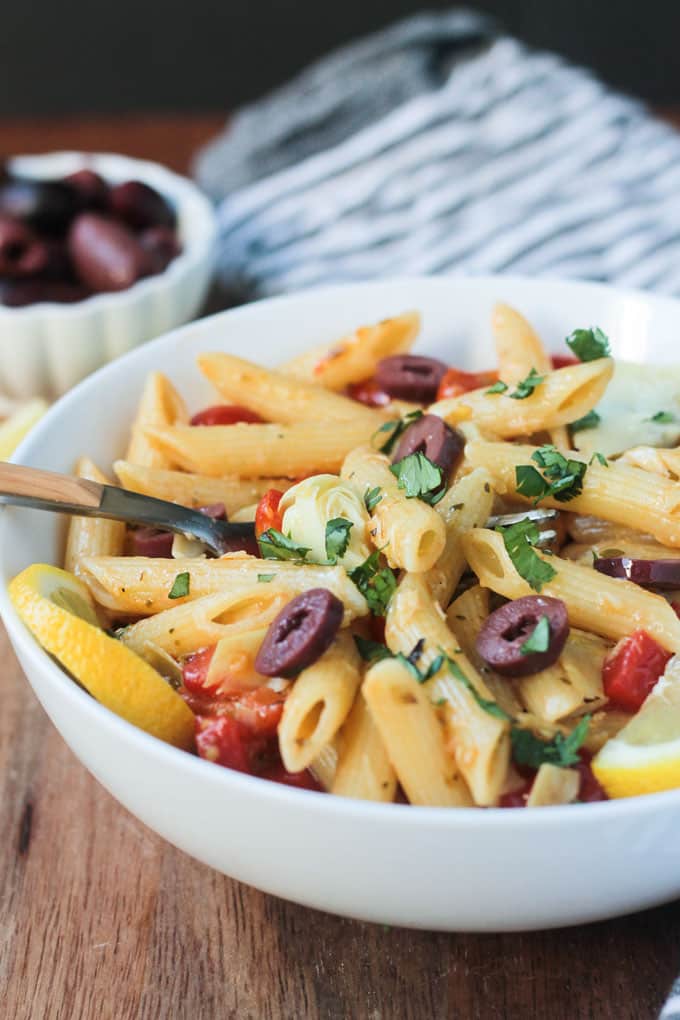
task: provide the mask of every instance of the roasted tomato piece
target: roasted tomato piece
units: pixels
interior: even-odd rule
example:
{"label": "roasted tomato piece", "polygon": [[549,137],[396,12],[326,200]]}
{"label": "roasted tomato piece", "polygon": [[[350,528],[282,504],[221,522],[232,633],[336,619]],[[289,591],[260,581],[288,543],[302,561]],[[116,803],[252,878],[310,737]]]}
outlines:
{"label": "roasted tomato piece", "polygon": [[246,725],[252,733],[262,736],[273,736],[276,732],[282,715],[285,698],[285,693],[277,692],[268,687],[263,686],[240,694],[230,702],[229,709],[234,718]]}
{"label": "roasted tomato piece", "polygon": [[579,359],[572,355],[551,355],[551,361],[553,370],[556,370],[574,365],[579,364]]}
{"label": "roasted tomato piece", "polygon": [[317,792],[324,792],[324,789],[308,769],[298,773],[291,773],[286,770],[282,763],[277,763],[265,769],[262,774],[262,778],[282,784],[302,789],[311,790]]}
{"label": "roasted tomato piece", "polygon": [[499,807],[504,808],[526,808],[527,802],[534,780],[533,774],[530,778],[525,780],[524,784],[516,790],[502,795],[499,801]]}
{"label": "roasted tomato piece", "polygon": [[493,385],[498,379],[498,373],[494,371],[468,372],[459,369],[453,368],[448,370],[440,382],[437,394],[437,400],[460,396],[465,392]]}
{"label": "roasted tomato piece", "polygon": [[196,745],[199,756],[220,765],[253,775],[259,775],[268,763],[267,759],[269,742],[268,738],[254,734],[246,725],[228,713],[217,716],[196,717]]}
{"label": "roasted tomato piece", "polygon": [[585,803],[604,801],[609,799],[593,773],[590,762],[591,756],[583,754],[582,759],[574,768],[578,771],[580,778],[580,784],[578,796],[578,800]]}
{"label": "roasted tomato piece", "polygon": [[209,688],[207,684],[207,676],[212,658],[215,651],[215,646],[210,646],[190,655],[185,659],[182,670],[183,678],[183,683],[188,692],[193,695],[213,697],[217,694],[219,683],[215,682]]}
{"label": "roasted tomato piece", "polygon": [[279,509],[279,505],[283,495],[282,491],[275,489],[269,489],[262,497],[257,507],[255,518],[255,532],[258,537],[270,528],[274,528],[280,531],[282,526],[282,514]]}
{"label": "roasted tomato piece", "polygon": [[603,683],[605,693],[612,703],[626,711],[637,712],[662,675],[671,655],[664,649],[644,630],[639,630],[619,642],[606,658],[603,667]]}
{"label": "roasted tomato piece", "polygon": [[245,407],[237,405],[215,405],[204,409],[193,416],[190,420],[190,426],[205,426],[228,425],[239,423],[263,423],[262,417],[255,412]]}
{"label": "roasted tomato piece", "polygon": [[361,382],[350,384],[347,388],[347,395],[353,399],[361,403],[371,407],[383,407],[390,403],[391,399],[390,395],[381,388],[372,377]]}

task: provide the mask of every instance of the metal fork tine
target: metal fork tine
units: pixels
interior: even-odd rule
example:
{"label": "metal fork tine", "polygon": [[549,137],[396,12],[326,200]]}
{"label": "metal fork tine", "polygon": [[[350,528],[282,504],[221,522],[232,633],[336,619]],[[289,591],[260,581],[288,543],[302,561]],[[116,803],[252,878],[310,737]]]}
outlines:
{"label": "metal fork tine", "polygon": [[559,511],[552,509],[533,509],[509,514],[489,516],[485,525],[489,528],[512,525],[527,520],[537,522],[546,521],[557,517]]}

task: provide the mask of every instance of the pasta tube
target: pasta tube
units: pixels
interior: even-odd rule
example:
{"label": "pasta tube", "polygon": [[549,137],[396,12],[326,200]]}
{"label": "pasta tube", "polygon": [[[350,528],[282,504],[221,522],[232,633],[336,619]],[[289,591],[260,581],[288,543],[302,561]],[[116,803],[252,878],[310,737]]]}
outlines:
{"label": "pasta tube", "polygon": [[[126,530],[124,523],[118,521],[74,516],[70,518],[65,556],[65,569],[73,573],[79,573],[79,564],[82,557],[103,555],[108,556],[122,556],[124,546]],[[103,484],[112,484],[88,457],[81,457],[76,466],[77,477]]]}
{"label": "pasta tube", "polygon": [[168,598],[178,574],[188,574],[188,593],[183,602],[218,592],[245,593],[261,591],[268,584],[276,584],[289,593],[289,598],[315,587],[327,588],[345,604],[345,625],[355,618],[366,615],[368,610],[365,600],[342,567],[307,565],[232,554],[218,559],[158,559],[139,557],[88,557],[82,560],[82,577],[99,603],[120,613],[148,615],[179,605],[179,599]]}
{"label": "pasta tube", "polygon": [[470,805],[469,793],[458,771],[455,760],[446,748],[444,731],[428,692],[415,682],[403,665],[396,660],[384,660],[371,668],[367,674],[362,689],[372,718],[379,733],[396,774],[411,804],[455,807]]}
{"label": "pasta tube", "polygon": [[413,572],[423,572],[432,568],[444,550],[446,539],[446,531],[443,519],[433,508],[416,498],[406,498],[390,468],[389,458],[368,446],[363,446],[350,452],[345,459],[341,473],[342,477],[353,484],[363,498],[368,490],[378,487],[382,496],[371,513],[371,534],[375,546],[383,551],[391,567],[401,567]]}
{"label": "pasta tube", "polygon": [[[644,629],[670,652],[680,652],[680,620],[665,599],[624,580],[612,578],[580,564],[535,552],[557,572],[542,588],[542,594],[562,599],[565,603],[571,625],[617,641],[638,629]],[[483,586],[511,599],[533,594],[531,587],[517,572],[505,548],[501,534],[487,529],[477,529],[464,536],[463,543],[468,562]]]}
{"label": "pasta tube", "polygon": [[169,426],[187,422],[188,416],[184,403],[174,387],[161,372],[153,372],[148,377],[142,395],[136,416],[131,429],[131,438],[126,455],[126,460],[135,464],[148,467],[165,468],[171,466],[166,455],[150,443],[145,433],[146,426]]}
{"label": "pasta tube", "polygon": [[348,451],[369,440],[374,430],[372,423],[359,416],[356,420],[347,422],[308,422],[285,425],[269,424],[240,424],[199,428],[188,426],[147,428],[146,433],[152,445],[185,470],[211,476],[237,475],[247,478],[280,474],[295,477],[322,472],[338,472]]}
{"label": "pasta tube", "polygon": [[326,745],[332,741],[350,712],[362,676],[361,663],[351,634],[343,632],[321,658],[298,676],[286,700],[278,730],[279,748],[286,769],[291,772],[301,771],[311,765]]}
{"label": "pasta tube", "polygon": [[330,788],[331,794],[378,802],[393,802],[396,791],[397,779],[378,729],[372,717],[363,694],[359,693],[339,736],[337,767]]}
{"label": "pasta tube", "polygon": [[202,372],[229,402],[244,404],[266,420],[288,424],[304,422],[363,421],[374,431],[387,419],[384,412],[368,407],[342,395],[332,393],[320,386],[302,381],[226,353],[210,353],[199,356],[198,363]]}
{"label": "pasta tube", "polygon": [[382,321],[374,325],[361,327],[339,340],[307,351],[283,365],[281,371],[294,378],[315,383],[335,392],[343,390],[347,385],[365,380],[374,374],[378,362],[385,357],[409,351],[420,329],[421,319],[418,312],[412,311]]}
{"label": "pasta tube", "polygon": [[533,783],[527,802],[527,807],[538,807],[568,804],[577,798],[580,786],[580,777],[578,772],[573,769],[560,767],[547,763],[542,763],[539,768]]}
{"label": "pasta tube", "polygon": [[467,412],[479,428],[503,438],[517,437],[568,424],[582,417],[599,402],[613,373],[613,361],[607,357],[549,372],[528,397],[516,400],[508,393],[489,394],[486,389],[480,389],[440,401],[429,408],[429,413],[436,414],[453,423],[461,420],[461,412]]}
{"label": "pasta tube", "polygon": [[413,575],[406,575],[391,600],[386,622],[386,639],[390,650],[408,655],[420,641],[425,643],[417,665],[422,670],[427,669],[441,652],[445,653],[464,677],[462,681],[451,672],[447,663],[443,663],[433,677],[420,687],[435,702],[443,701],[441,709],[457,764],[467,783],[475,803],[486,806],[496,804],[505,783],[510,759],[509,722],[480,705],[480,699],[493,702],[489,688],[462,651],[447,625],[442,611],[422,580]]}
{"label": "pasta tube", "polygon": [[[582,492],[568,501],[568,509],[573,512],[592,515],[630,528],[649,533],[663,544],[680,548],[680,484],[670,480],[627,465],[611,462],[606,467],[594,461],[587,469],[582,481]],[[531,502],[530,498],[521,496],[516,490],[516,466],[535,464],[530,458],[537,448],[520,444],[491,443],[479,441],[468,444],[465,452],[470,465],[486,467],[493,477],[496,490],[501,494],[508,494],[522,502]],[[541,506],[564,509],[566,504],[549,497],[541,498]]]}
{"label": "pasta tube", "polygon": [[272,488],[285,492],[293,483],[288,479],[279,477],[244,479],[236,477],[212,477],[159,468],[146,467],[119,460],[114,463],[114,470],[122,486],[129,490],[191,507],[200,507],[218,503],[224,503],[228,518],[245,507],[257,503],[265,492]]}

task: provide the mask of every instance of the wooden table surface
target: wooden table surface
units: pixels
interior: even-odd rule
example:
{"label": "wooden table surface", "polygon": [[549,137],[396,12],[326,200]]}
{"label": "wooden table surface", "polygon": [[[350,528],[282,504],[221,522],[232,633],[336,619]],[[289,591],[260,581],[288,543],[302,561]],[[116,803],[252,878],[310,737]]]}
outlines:
{"label": "wooden table surface", "polygon": [[[5,1020],[349,1020],[422,1020],[430,1019],[651,1020],[680,966],[680,902],[640,914],[579,929],[505,935],[436,934],[392,929],[337,918],[280,901],[219,875],[163,842],[119,806],[73,757],[36,702],[2,630],[0,642],[0,812],[0,1016]],[[222,126],[223,117],[206,116],[0,123],[0,152],[12,153],[71,147],[125,152],[185,170],[193,150]]]}

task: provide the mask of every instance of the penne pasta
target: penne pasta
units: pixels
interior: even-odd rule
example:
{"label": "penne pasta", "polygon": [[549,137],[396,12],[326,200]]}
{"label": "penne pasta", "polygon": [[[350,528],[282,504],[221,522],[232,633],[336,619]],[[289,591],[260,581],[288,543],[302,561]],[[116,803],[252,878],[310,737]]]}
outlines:
{"label": "penne pasta", "polygon": [[434,509],[418,499],[407,498],[390,469],[390,462],[387,457],[368,446],[363,446],[349,453],[342,466],[341,477],[352,483],[363,498],[368,491],[376,487],[380,490],[381,498],[371,512],[371,524],[370,533],[375,547],[384,552],[390,566],[417,572],[427,571],[434,565],[444,550],[446,539],[446,531],[443,519]]}
{"label": "penne pasta", "polygon": [[516,400],[508,393],[488,393],[486,389],[476,390],[437,402],[428,409],[428,413],[436,414],[455,425],[463,412],[470,415],[478,427],[506,439],[522,436],[568,424],[582,417],[596,405],[604,393],[613,371],[613,362],[607,357],[549,372],[528,397]]}
{"label": "penne pasta", "polygon": [[[658,541],[665,545],[680,547],[680,485],[673,481],[627,465],[611,462],[606,466],[595,461],[586,468],[580,493],[569,500],[568,509],[573,512],[592,515],[619,524],[651,533]],[[537,448],[518,444],[492,443],[480,441],[468,444],[466,456],[470,466],[485,467],[493,477],[496,490],[502,495],[509,495],[523,503],[531,503],[530,499],[517,492],[516,467],[535,464],[531,459]],[[565,503],[550,497],[540,499],[541,506],[565,509]]]}
{"label": "penne pasta", "polygon": [[304,670],[297,678],[286,700],[278,730],[279,746],[283,762],[288,771],[297,772],[309,767],[327,744],[333,740],[349,713],[362,678],[361,663],[351,634],[343,631],[319,660]]}
{"label": "penne pasta", "polygon": [[222,353],[210,353],[199,356],[198,363],[202,372],[228,402],[244,404],[266,420],[288,424],[304,422],[353,422],[362,421],[374,432],[386,419],[384,412],[359,404],[348,397],[330,392],[319,385],[301,381],[283,373],[268,369],[235,356]]}
{"label": "penne pasta", "polygon": [[279,477],[244,479],[237,476],[223,477],[213,477],[160,468],[152,468],[119,460],[114,463],[114,470],[122,486],[129,490],[195,508],[223,502],[228,517],[257,502],[271,488],[284,492],[293,484],[291,480]]}
{"label": "penne pasta", "polygon": [[[123,554],[126,530],[124,523],[117,521],[100,518],[78,517],[70,517],[65,555],[65,569],[78,574],[80,561],[83,557],[94,556],[119,556]],[[112,484],[88,457],[81,457],[76,466],[77,477],[103,484]]]}
{"label": "penne pasta", "polygon": [[[283,588],[291,597],[314,587],[325,587],[343,601],[345,608],[345,625],[357,617],[366,615],[368,610],[364,598],[341,567],[308,565],[232,554],[218,559],[189,558],[185,560],[158,559],[139,557],[87,557],[82,562],[82,578],[100,604],[122,614],[151,615],[209,594],[228,592],[232,594],[258,593],[273,583]],[[182,600],[169,598],[169,593],[178,574],[189,574],[189,593]],[[257,578],[274,578],[269,582]]]}
{"label": "penne pasta", "polygon": [[409,351],[420,329],[421,319],[418,312],[412,311],[380,322],[374,325],[361,327],[339,340],[305,352],[282,366],[281,371],[299,380],[313,382],[337,393],[350,384],[363,381],[373,375],[379,361],[386,357]]}
{"label": "penne pasta", "polygon": [[145,429],[149,426],[171,426],[187,422],[188,416],[183,401],[166,376],[159,372],[150,373],[144,388],[136,416],[131,429],[131,438],[126,455],[126,460],[134,464],[147,467],[164,468],[172,466],[166,454],[149,442]]}
{"label": "penne pasta", "polygon": [[559,660],[552,666],[518,681],[518,691],[526,709],[542,722],[554,722],[592,712],[604,706],[608,700],[604,693],[602,679],[602,669],[605,658],[612,646],[609,642],[585,631],[572,628]]}
{"label": "penne pasta", "polygon": [[548,763],[544,763],[540,765],[527,800],[527,808],[569,804],[577,798],[579,792],[580,782],[579,774],[573,769],[559,767]]}
{"label": "penne pasta", "polygon": [[669,449],[644,446],[638,446],[622,453],[616,464],[625,464],[634,467],[675,480],[680,479],[680,449],[676,448]]}
{"label": "penne pasta", "polygon": [[385,746],[362,693],[357,695],[350,713],[341,730],[337,743],[338,754],[337,765],[332,781],[328,787],[332,794],[364,800],[389,803],[394,800],[397,784],[396,774],[390,762]]}
{"label": "penne pasta", "polygon": [[395,660],[385,660],[372,667],[367,673],[362,690],[372,719],[380,735],[390,761],[410,803],[417,805],[457,807],[469,805],[470,797],[452,755],[447,751],[444,730],[428,692],[416,683],[402,664]]}
{"label": "penne pasta", "polygon": [[286,425],[268,424],[241,424],[200,428],[187,426],[147,428],[146,433],[151,444],[186,471],[218,477],[236,474],[244,478],[283,474],[293,478],[319,472],[337,472],[347,454],[355,447],[369,440],[374,430],[373,425],[360,416],[358,420],[347,422],[334,422],[332,427],[323,422],[309,422]]}
{"label": "penne pasta", "polygon": [[[606,576],[579,564],[537,552],[536,554],[556,571],[555,576],[542,586],[542,594],[564,600],[571,625],[617,641],[643,628],[670,652],[680,652],[680,620],[665,599],[627,581]],[[501,534],[487,529],[477,529],[464,536],[463,543],[468,561],[482,585],[508,598],[513,599],[533,594],[531,587],[517,572],[506,550]]]}

